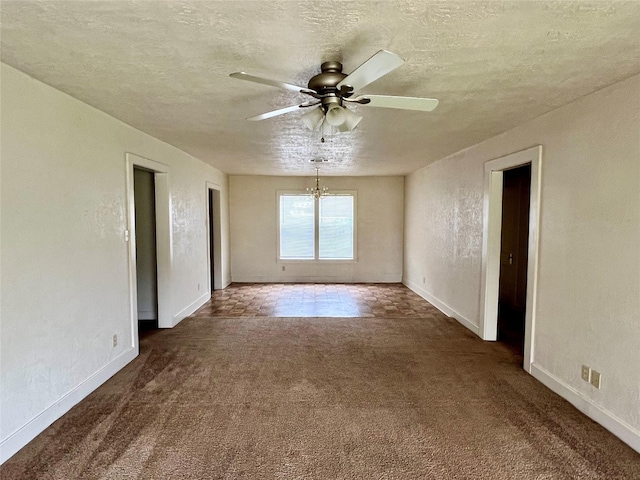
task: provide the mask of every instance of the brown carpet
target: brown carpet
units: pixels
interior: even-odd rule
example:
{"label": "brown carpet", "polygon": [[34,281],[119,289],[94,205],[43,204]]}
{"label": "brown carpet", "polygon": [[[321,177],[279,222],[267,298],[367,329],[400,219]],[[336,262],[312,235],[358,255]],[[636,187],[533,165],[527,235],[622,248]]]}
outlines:
{"label": "brown carpet", "polygon": [[143,338],[140,356],[12,458],[0,470],[1,479],[509,479],[640,479],[640,455],[521,370],[512,353],[503,344],[485,343],[451,319],[435,313],[421,318],[188,318],[172,330],[156,331]]}

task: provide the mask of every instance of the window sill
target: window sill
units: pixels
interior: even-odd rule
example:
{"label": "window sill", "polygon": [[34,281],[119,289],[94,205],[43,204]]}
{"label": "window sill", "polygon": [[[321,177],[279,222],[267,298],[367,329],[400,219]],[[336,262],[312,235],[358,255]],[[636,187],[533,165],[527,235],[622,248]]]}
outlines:
{"label": "window sill", "polygon": [[311,259],[307,260],[303,259],[277,259],[276,262],[278,264],[311,264],[316,265],[339,264],[353,264],[357,263],[357,259]]}

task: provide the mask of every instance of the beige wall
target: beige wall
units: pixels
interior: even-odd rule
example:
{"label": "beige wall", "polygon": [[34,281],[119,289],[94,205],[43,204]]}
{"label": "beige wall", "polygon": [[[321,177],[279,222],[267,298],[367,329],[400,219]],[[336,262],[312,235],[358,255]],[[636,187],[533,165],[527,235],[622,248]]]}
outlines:
{"label": "beige wall", "polygon": [[[538,144],[542,144],[541,212],[537,310],[534,343],[534,364],[536,375],[585,411],[605,423],[638,449],[640,443],[640,76],[636,76],[583,98],[503,134],[430,165],[407,176],[405,186],[406,201],[404,281],[417,291],[447,306],[463,322],[478,326],[480,319],[483,187],[484,163]],[[598,390],[580,379],[581,364],[590,366],[602,373],[602,388]]]}
{"label": "beige wall", "polygon": [[[171,312],[176,322],[207,298],[206,180],[221,186],[223,202],[223,278],[229,279],[227,175],[194,158],[36,80],[3,64],[1,89],[2,233],[0,376],[1,456],[5,459],[136,355],[130,310],[128,248],[125,238],[127,203],[125,152],[130,152],[166,165],[170,169],[169,182],[172,216]],[[118,346],[112,347],[112,335],[118,334]]]}
{"label": "beige wall", "polygon": [[317,281],[340,282],[400,282],[402,277],[403,222],[403,177],[321,177],[321,185],[334,190],[357,190],[357,261],[344,263],[328,262],[303,263],[299,262],[277,263],[277,190],[302,190],[313,185],[315,179],[307,177],[230,176],[231,240],[232,244],[231,261],[232,280],[239,282],[306,282]]}

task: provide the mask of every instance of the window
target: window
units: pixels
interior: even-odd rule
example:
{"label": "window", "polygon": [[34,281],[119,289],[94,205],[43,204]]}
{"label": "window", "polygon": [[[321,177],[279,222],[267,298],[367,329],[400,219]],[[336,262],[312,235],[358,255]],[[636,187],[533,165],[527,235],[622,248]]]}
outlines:
{"label": "window", "polygon": [[279,193],[279,260],[355,260],[355,192],[353,193],[340,193],[328,195],[316,200],[308,195],[301,193]]}

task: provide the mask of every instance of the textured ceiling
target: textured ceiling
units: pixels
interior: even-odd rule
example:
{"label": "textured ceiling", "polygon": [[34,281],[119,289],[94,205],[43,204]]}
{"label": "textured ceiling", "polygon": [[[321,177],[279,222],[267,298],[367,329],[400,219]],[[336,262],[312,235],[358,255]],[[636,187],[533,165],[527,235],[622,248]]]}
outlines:
{"label": "textured ceiling", "polygon": [[[322,175],[377,175],[406,174],[437,159],[502,132],[589,93],[640,71],[640,2],[530,1],[431,2],[427,1],[255,1],[24,1],[1,1],[2,61],[194,156],[231,174],[309,175],[313,170],[312,159],[323,158]],[[389,50],[407,59],[404,65],[361,91],[367,93],[431,97],[440,99],[440,106],[432,113],[364,107],[353,108],[364,116],[357,129],[320,142],[320,135],[303,127],[298,112],[259,122],[247,122],[243,118],[309,100],[303,95],[229,78],[228,73],[240,71],[305,86],[324,60],[341,60],[347,74],[381,48]]]}

